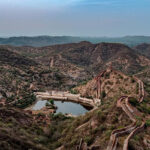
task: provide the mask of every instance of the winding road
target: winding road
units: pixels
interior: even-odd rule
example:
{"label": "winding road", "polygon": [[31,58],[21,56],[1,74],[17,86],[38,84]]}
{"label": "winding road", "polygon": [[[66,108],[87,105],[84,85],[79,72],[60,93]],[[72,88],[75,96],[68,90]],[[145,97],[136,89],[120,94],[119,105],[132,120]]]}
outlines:
{"label": "winding road", "polygon": [[[117,150],[117,148],[118,138],[122,136],[128,135],[126,139],[124,141],[123,146],[123,150],[128,150],[128,144],[130,139],[138,132],[139,132],[144,129],[145,125],[145,121],[143,119],[142,122],[138,123],[138,121],[136,117],[136,115],[139,115],[135,112],[138,112],[135,107],[134,109],[133,106],[130,105],[129,100],[130,102],[130,97],[126,96],[122,96],[118,99],[117,103],[117,107],[123,108],[122,109],[130,119],[132,122],[132,124],[126,127],[121,129],[117,129],[112,132],[107,148],[107,150]],[[139,97],[138,102],[141,103],[143,101],[144,97],[144,85],[142,81],[135,77],[133,78],[138,82],[139,88]]]}
{"label": "winding road", "polygon": [[[121,108],[129,118],[132,122],[130,125],[121,129],[117,129],[112,132],[110,138],[109,142],[107,146],[107,150],[117,150],[118,139],[119,137],[128,135],[125,139],[123,145],[123,150],[128,150],[128,144],[131,138],[138,132],[139,132],[144,129],[145,125],[145,121],[143,119],[140,123],[136,116],[138,116],[139,113],[137,109],[130,105],[129,100],[130,102],[130,97],[126,96],[121,96],[118,100],[116,106]],[[101,102],[99,98],[101,94],[101,78],[105,73],[108,70],[105,70],[96,77],[95,79],[97,82],[97,99],[91,99],[83,98],[79,95],[81,94],[72,94],[68,92],[53,91],[47,92],[39,92],[35,93],[35,94],[37,98],[48,99],[53,98],[51,99],[65,101],[69,101],[77,103],[81,103],[80,104],[85,106],[89,106],[93,108],[97,108],[98,104],[99,106]],[[136,80],[138,84],[138,96],[139,94],[138,102],[140,103],[143,101],[144,97],[144,85],[142,81],[137,78],[138,77],[133,76],[134,80]],[[115,70],[110,70],[113,71]]]}

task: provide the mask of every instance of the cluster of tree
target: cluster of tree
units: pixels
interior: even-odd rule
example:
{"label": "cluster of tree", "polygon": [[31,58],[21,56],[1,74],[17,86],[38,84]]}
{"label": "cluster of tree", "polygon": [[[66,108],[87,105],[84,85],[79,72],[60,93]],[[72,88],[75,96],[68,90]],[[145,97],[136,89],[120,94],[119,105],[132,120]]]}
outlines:
{"label": "cluster of tree", "polygon": [[47,101],[46,106],[47,107],[53,109],[57,109],[57,108],[54,103],[54,101],[55,100],[51,99]]}
{"label": "cluster of tree", "polygon": [[23,109],[27,107],[32,104],[34,104],[32,103],[36,101],[36,96],[33,94],[30,93],[26,95],[22,98],[17,100],[14,104],[15,107],[22,108]]}

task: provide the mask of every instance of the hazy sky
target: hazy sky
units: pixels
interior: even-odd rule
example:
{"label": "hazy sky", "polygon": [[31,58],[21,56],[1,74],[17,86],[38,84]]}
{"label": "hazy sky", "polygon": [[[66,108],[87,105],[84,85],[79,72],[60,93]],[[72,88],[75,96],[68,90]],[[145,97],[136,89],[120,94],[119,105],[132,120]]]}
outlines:
{"label": "hazy sky", "polygon": [[150,0],[0,0],[0,36],[10,36],[31,35],[62,35],[85,36],[113,36],[136,35],[150,35]]}

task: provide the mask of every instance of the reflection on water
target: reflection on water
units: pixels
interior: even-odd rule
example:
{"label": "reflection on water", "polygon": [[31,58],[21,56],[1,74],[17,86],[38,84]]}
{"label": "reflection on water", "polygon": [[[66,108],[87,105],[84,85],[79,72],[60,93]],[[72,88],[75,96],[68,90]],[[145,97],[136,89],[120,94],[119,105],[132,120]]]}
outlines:
{"label": "reflection on water", "polygon": [[[70,102],[64,102],[58,101],[54,101],[55,105],[59,108],[56,110],[56,113],[60,113],[60,112],[64,114],[67,114],[65,113],[75,115],[80,115],[86,113],[88,110],[83,107],[82,105]],[[33,106],[32,110],[39,110],[43,108],[44,106],[45,108],[45,105],[47,101],[48,100],[40,100]]]}
{"label": "reflection on water", "polygon": [[70,113],[74,115],[80,115],[85,113],[89,110],[87,110],[82,106],[79,104],[74,103],[70,102],[66,102],[62,103],[61,101],[55,101],[55,105],[59,108],[56,110],[56,113],[59,113],[60,112],[64,114],[66,113]]}
{"label": "reflection on water", "polygon": [[39,110],[43,108],[44,107],[45,107],[47,100],[41,100],[37,101],[37,103],[33,106],[32,110]]}

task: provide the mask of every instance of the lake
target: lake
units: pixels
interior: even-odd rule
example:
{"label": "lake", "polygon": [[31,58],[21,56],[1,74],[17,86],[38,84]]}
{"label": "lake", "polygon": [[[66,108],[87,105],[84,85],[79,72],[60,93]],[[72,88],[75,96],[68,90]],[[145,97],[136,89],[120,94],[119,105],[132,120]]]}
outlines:
{"label": "lake", "polygon": [[[89,111],[81,105],[76,103],[68,102],[54,101],[54,103],[57,107],[56,113],[70,114],[75,115],[81,115],[86,113],[87,112]],[[33,106],[32,110],[39,110],[43,108],[44,106],[45,108],[45,105],[47,101],[48,100],[38,100],[36,104]]]}

